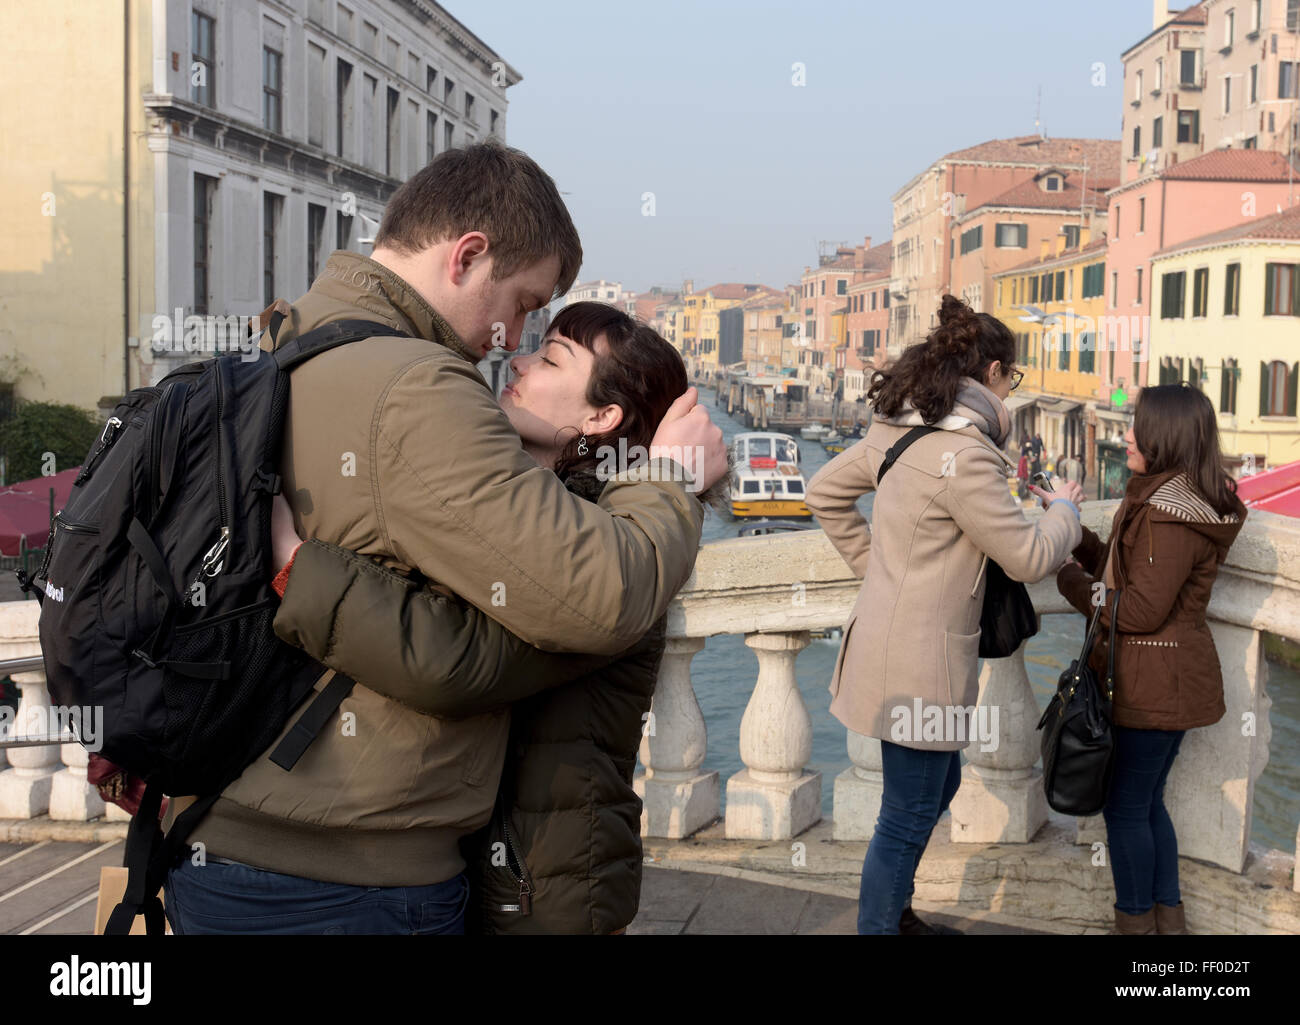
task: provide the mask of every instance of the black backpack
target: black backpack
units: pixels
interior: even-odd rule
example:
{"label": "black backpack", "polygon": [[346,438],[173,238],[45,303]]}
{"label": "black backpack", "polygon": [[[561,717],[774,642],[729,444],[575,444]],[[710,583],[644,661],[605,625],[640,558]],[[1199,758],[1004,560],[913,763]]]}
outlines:
{"label": "black backpack", "polygon": [[[129,828],[124,861],[129,870],[126,894],[109,919],[106,934],[127,934],[136,915],[144,913],[149,934],[163,933],[163,910],[157,895],[168,869],[195,826],[228,785],[266,749],[326,670],[300,650],[277,639],[272,626],[278,600],[271,586],[270,500],[280,491],[279,465],[291,369],[329,349],[374,335],[401,335],[387,325],[361,320],[335,321],[252,360],[233,354],[182,365],[154,386],[135,389],[121,401],[86,459],[66,506],[56,515],[41,567],[33,578],[19,572],[21,586],[40,600],[39,634],[51,701],[57,705],[103,707],[103,737],[77,740],[103,743],[98,753],[148,784]],[[351,678],[338,674],[304,712],[270,758],[289,771],[354,685]],[[162,795],[199,795],[163,838],[158,819]],[[269,327],[274,338],[284,314],[276,311]]]}

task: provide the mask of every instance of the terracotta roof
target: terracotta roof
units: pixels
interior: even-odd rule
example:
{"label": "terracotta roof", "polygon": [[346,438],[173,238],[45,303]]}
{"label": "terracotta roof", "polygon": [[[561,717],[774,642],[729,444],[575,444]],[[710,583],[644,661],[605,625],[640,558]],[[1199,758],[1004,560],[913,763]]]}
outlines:
{"label": "terracotta roof", "polygon": [[1035,179],[1023,182],[968,212],[965,216],[987,208],[1010,207],[1053,210],[1066,209],[1078,209],[1081,204],[1103,210],[1108,208],[1109,200],[1104,192],[1089,187],[1085,190],[1071,180],[1066,179],[1061,190],[1054,192],[1044,191]]}
{"label": "terracotta roof", "polygon": [[1210,245],[1235,241],[1266,240],[1291,240],[1300,241],[1300,203],[1282,212],[1256,218],[1228,229],[1194,238],[1158,251],[1155,256],[1161,256]]}
{"label": "terracotta roof", "polygon": [[1046,259],[1041,258],[1035,258],[993,274],[994,278],[1031,269],[1044,268],[1059,263],[1063,263],[1084,257],[1094,253],[1103,253],[1107,246],[1107,238],[1103,235],[1100,239],[1094,240],[1082,248],[1074,247],[1066,249],[1060,254],[1051,253]]}
{"label": "terracotta roof", "polygon": [[748,299],[758,294],[774,293],[778,291],[765,285],[736,283],[720,283],[708,288],[698,289],[695,294],[702,295],[711,292],[715,299]]}
{"label": "terracotta roof", "polygon": [[945,155],[941,160],[954,163],[971,162],[1006,163],[1039,166],[1056,165],[1070,167],[1080,166],[1086,162],[1089,167],[1089,179],[1095,178],[1099,187],[1109,182],[1119,183],[1120,179],[1121,145],[1120,140],[1076,138],[1042,138],[1036,134],[1014,138],[992,140]]}
{"label": "terracotta roof", "polygon": [[[1270,150],[1248,149],[1219,149],[1188,160],[1179,162],[1161,173],[1161,177],[1172,180],[1275,182],[1288,180],[1288,165],[1285,155]],[[1300,169],[1296,169],[1295,177],[1300,179]]]}
{"label": "terracotta roof", "polygon": [[827,271],[848,270],[878,271],[891,268],[893,245],[891,241],[871,246],[865,253],[862,267],[854,267],[855,251],[840,251],[844,254],[833,260],[808,270],[809,276]]}

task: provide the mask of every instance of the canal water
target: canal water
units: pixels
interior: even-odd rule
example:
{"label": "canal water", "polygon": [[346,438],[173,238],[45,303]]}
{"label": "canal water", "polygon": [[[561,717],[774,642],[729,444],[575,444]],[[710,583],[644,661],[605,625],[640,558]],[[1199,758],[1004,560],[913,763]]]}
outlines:
{"label": "canal water", "polygon": [[[1300,673],[1270,661],[1268,691],[1272,699],[1270,760],[1256,785],[1251,841],[1261,846],[1294,853],[1300,810]],[[744,767],[739,757],[739,724],[757,678],[758,660],[739,635],[712,636],[692,661],[692,680],[708,729],[708,751],[704,767],[719,771],[723,781]],[[829,714],[829,683],[840,641],[815,639],[796,659],[797,680],[813,721],[813,746],[809,769],[822,772],[823,817],[831,818],[834,778],[851,764],[847,756],[845,728]],[[1078,653],[1083,637],[1082,616],[1043,616],[1041,630],[1026,646],[1026,666],[1040,707],[1046,706],[1061,672]],[[715,392],[700,387],[700,397],[729,442],[748,428],[715,405]],[[738,537],[740,522],[709,512],[703,528],[703,542]],[[803,474],[807,480],[831,458],[818,443],[802,440],[793,432],[800,448]],[[871,494],[859,503],[865,517],[870,518]]]}

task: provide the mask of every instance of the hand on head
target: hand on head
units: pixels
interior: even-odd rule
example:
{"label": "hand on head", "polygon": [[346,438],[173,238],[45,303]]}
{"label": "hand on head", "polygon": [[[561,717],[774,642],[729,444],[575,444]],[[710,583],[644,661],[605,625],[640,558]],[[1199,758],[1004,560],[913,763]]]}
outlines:
{"label": "hand on head", "polygon": [[692,386],[670,406],[652,440],[649,454],[651,458],[665,457],[673,459],[690,471],[701,490],[707,490],[724,475],[727,468],[726,449],[721,429],[712,422],[705,407],[698,405],[698,392]]}

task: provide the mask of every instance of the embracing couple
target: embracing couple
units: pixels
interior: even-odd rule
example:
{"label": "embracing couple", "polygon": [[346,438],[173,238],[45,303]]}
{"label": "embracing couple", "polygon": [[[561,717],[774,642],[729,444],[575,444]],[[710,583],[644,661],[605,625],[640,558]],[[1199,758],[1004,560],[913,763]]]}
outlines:
{"label": "embracing couple", "polygon": [[[224,793],[190,837],[196,854],[171,869],[165,887],[166,909],[175,933],[620,933],[637,913],[641,872],[640,805],[630,783],[665,641],[664,612],[693,569],[708,495],[727,469],[723,437],[689,387],[681,357],[658,334],[609,305],[579,302],[560,311],[537,353],[510,360],[511,378],[498,403],[475,366],[496,344],[516,350],[525,316],[569,290],[582,260],[578,235],[551,178],[526,155],[495,143],[443,153],[399,189],[389,203],[370,258],[339,250],[264,347],[277,347],[331,321],[368,318],[395,330],[322,354],[293,372],[282,465],[283,496],[271,517],[281,605],[275,631],[357,685],[290,773],[261,756]],[[645,464],[607,473],[610,448],[649,450]],[[167,823],[190,802],[173,799]]]}

